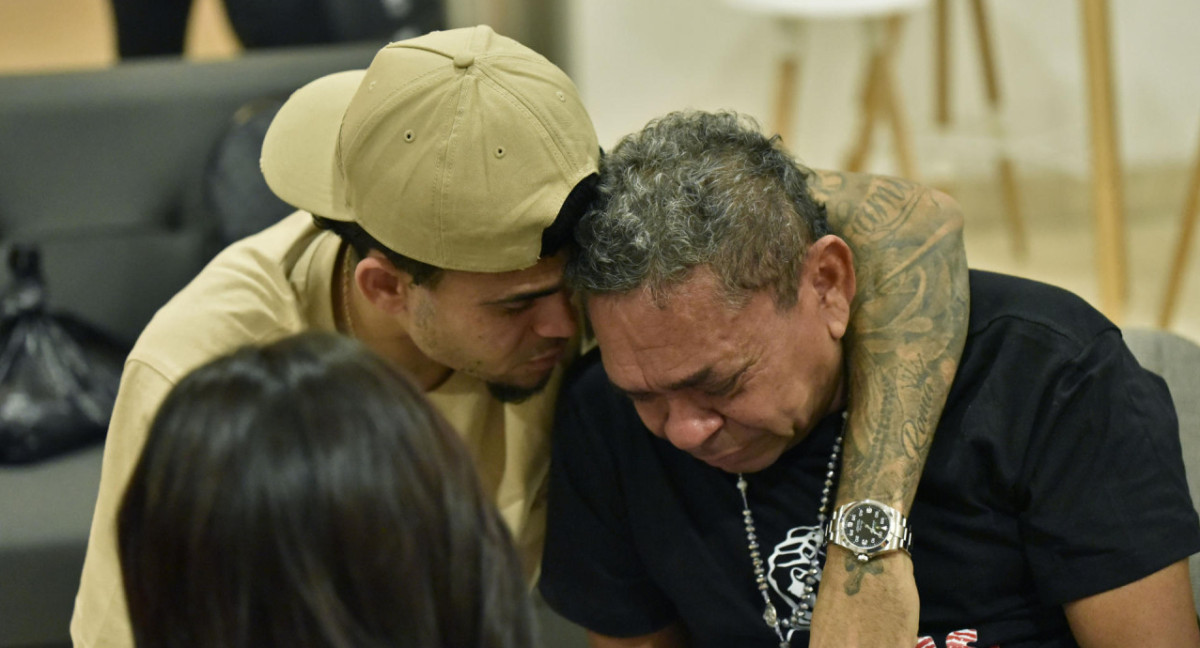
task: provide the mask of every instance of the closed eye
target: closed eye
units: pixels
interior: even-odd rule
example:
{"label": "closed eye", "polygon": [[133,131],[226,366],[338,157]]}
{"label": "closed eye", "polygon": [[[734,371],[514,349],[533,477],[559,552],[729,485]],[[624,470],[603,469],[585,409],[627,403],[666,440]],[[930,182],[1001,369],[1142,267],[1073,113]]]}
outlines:
{"label": "closed eye", "polygon": [[632,401],[641,404],[648,403],[657,398],[657,394],[651,392],[626,390],[614,384],[612,386]]}
{"label": "closed eye", "polygon": [[533,306],[534,302],[533,300],[518,300],[520,301],[504,302],[496,305],[502,313],[511,314],[516,314],[524,312],[528,310]]}
{"label": "closed eye", "polygon": [[716,381],[711,381],[699,386],[699,391],[707,396],[717,398],[727,398],[735,396],[740,392],[743,386],[743,380],[750,365],[748,364],[724,380]]}
{"label": "closed eye", "polygon": [[648,403],[655,399],[655,395],[647,392],[625,392],[626,396],[636,403]]}
{"label": "closed eye", "polygon": [[713,397],[727,397],[732,395],[737,391],[740,386],[740,374],[732,377],[718,384],[709,386],[701,390],[705,395]]}

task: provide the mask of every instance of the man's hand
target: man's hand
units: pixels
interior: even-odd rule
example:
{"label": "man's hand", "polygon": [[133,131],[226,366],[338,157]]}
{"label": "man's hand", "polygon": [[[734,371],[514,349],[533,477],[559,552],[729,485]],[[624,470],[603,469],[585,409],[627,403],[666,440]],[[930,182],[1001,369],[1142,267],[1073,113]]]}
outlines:
{"label": "man's hand", "polygon": [[917,640],[919,600],[910,556],[904,551],[895,551],[877,556],[865,563],[858,561],[854,554],[839,546],[831,544],[827,546],[827,558],[820,585],[813,618],[810,648],[913,648]]}

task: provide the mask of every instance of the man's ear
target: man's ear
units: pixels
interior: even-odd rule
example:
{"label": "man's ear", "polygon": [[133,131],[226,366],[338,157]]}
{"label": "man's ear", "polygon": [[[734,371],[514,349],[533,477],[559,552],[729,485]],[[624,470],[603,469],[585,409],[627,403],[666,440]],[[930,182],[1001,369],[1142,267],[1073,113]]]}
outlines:
{"label": "man's ear", "polygon": [[805,260],[802,283],[810,285],[816,296],[819,312],[828,325],[831,335],[836,339],[840,339],[845,335],[851,315],[851,306],[856,293],[856,278],[853,262],[853,253],[846,242],[836,235],[826,235],[815,242],[809,249]]}
{"label": "man's ear", "polygon": [[363,296],[376,308],[388,314],[401,314],[407,311],[410,291],[414,288],[411,276],[407,273],[396,268],[383,254],[376,250],[372,250],[357,265],[354,270],[354,280]]}

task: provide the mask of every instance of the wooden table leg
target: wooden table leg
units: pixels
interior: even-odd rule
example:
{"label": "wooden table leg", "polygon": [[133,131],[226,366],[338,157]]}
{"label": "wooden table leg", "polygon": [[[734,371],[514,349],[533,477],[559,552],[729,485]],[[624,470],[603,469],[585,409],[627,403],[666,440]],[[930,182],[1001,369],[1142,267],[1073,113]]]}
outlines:
{"label": "wooden table leg", "polygon": [[1120,323],[1126,306],[1127,280],[1123,192],[1117,136],[1110,45],[1110,35],[1107,0],[1081,0],[1084,33],[1090,116],[1093,205],[1096,227],[1096,249],[1099,275],[1100,309],[1115,322]]}

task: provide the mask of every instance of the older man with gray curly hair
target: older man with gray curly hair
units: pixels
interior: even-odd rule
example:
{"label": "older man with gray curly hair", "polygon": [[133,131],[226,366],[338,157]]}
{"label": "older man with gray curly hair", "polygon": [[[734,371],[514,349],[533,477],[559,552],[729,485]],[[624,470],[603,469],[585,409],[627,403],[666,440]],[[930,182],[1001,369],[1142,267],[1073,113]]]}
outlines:
{"label": "older man with gray curly hair", "polygon": [[[904,637],[868,618],[837,639],[845,645],[1043,647],[1200,646],[1185,558],[1200,549],[1200,524],[1188,494],[1170,396],[1162,380],[1139,367],[1114,325],[1076,296],[1044,284],[983,272],[970,273],[971,313],[957,374],[952,299],[939,299],[928,287],[950,285],[936,265],[907,273],[931,244],[899,238],[882,252],[884,273],[857,264],[850,242],[872,229],[883,236],[903,222],[904,213],[869,212],[850,219],[823,198],[828,175],[803,168],[751,121],[730,113],[681,112],[663,117],[622,141],[601,165],[600,198],[576,229],[581,248],[566,267],[567,283],[582,292],[600,348],[564,388],[552,458],[548,532],[540,588],[548,603],[592,632],[594,646],[806,646],[836,602],[879,595],[881,618],[912,620]],[[892,502],[833,489],[887,464],[844,433],[866,385],[884,384],[886,429],[903,436],[906,452],[926,459],[924,473],[900,479]],[[940,404],[950,390],[932,441],[922,426],[938,418],[912,419],[904,400]],[[864,308],[894,310],[896,327],[862,328],[852,315]],[[881,348],[918,361],[891,376],[881,369]]]}

